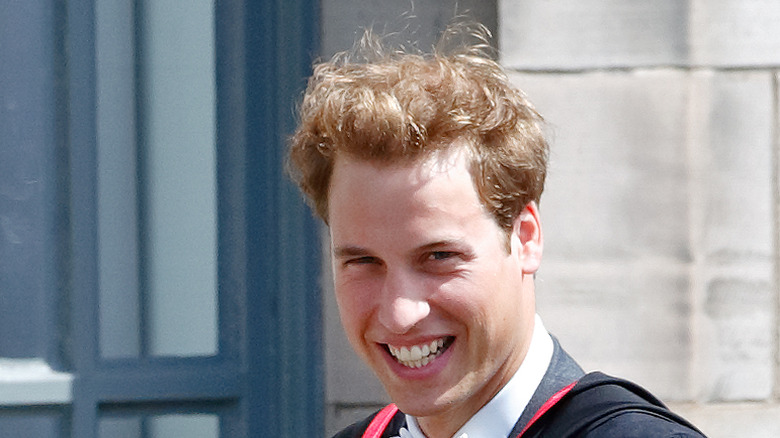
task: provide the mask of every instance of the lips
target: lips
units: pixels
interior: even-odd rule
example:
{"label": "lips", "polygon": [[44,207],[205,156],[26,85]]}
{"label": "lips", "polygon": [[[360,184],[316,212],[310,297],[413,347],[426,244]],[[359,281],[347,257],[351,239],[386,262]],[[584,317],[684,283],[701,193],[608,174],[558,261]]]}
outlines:
{"label": "lips", "polygon": [[412,347],[404,346],[398,347],[390,344],[386,344],[387,349],[392,356],[402,365],[411,368],[418,368],[426,366],[444,352],[451,344],[454,338],[449,336],[438,338],[427,343],[411,346]]}

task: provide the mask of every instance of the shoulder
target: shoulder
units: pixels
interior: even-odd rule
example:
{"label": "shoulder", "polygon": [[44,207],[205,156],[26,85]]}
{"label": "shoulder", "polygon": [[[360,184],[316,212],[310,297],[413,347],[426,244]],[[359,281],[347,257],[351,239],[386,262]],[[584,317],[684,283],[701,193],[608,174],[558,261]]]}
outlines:
{"label": "shoulder", "polygon": [[702,433],[675,420],[648,412],[630,412],[621,413],[601,422],[591,425],[583,435],[584,438],[619,438],[700,438],[705,437]]}
{"label": "shoulder", "polygon": [[[345,428],[334,435],[333,438],[361,438],[371,423],[380,411],[377,411],[364,419],[357,422]],[[382,434],[381,435],[382,438],[389,438],[398,435],[398,430],[406,424],[406,419],[404,414],[399,411],[398,410],[392,418]]]}
{"label": "shoulder", "polygon": [[564,437],[570,436],[607,438],[616,437],[638,438],[643,437],[703,437],[696,427],[672,412],[650,393],[634,383],[599,373],[592,373],[585,376],[541,417],[538,422],[529,428],[529,433],[523,437],[547,436]]}
{"label": "shoulder", "polygon": [[[588,412],[593,421],[588,426],[586,436],[610,438],[608,437],[703,437],[704,435],[685,419],[672,412],[659,400],[644,388],[629,381],[613,377],[600,373],[592,373],[585,376],[573,390],[573,396],[580,394],[579,404],[582,413]],[[599,408],[582,407],[587,405]]]}
{"label": "shoulder", "polygon": [[335,434],[332,438],[343,438],[362,437],[362,436],[369,424],[373,415],[359,422],[354,423]]}

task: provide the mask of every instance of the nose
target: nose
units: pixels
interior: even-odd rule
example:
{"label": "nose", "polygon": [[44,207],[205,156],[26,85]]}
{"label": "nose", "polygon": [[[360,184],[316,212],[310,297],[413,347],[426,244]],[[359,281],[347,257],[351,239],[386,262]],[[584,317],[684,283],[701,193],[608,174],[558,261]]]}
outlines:
{"label": "nose", "polygon": [[427,296],[422,285],[419,280],[415,280],[414,274],[398,272],[388,272],[382,290],[382,298],[380,302],[377,316],[380,324],[394,334],[405,334],[426,317],[430,314],[430,306],[426,298]]}

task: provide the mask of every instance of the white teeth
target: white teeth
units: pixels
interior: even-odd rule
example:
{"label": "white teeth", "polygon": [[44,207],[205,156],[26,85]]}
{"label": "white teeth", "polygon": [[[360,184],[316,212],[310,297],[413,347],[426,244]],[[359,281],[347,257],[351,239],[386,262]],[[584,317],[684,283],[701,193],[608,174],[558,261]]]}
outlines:
{"label": "white teeth", "polygon": [[418,346],[413,346],[410,350],[411,358],[409,358],[413,361],[419,361],[423,356],[421,348]]}
{"label": "white teeth", "polygon": [[419,368],[427,365],[435,359],[440,354],[445,341],[443,337],[432,341],[428,344],[417,345],[410,347],[396,347],[388,344],[387,347],[391,354],[403,365],[412,368]]}

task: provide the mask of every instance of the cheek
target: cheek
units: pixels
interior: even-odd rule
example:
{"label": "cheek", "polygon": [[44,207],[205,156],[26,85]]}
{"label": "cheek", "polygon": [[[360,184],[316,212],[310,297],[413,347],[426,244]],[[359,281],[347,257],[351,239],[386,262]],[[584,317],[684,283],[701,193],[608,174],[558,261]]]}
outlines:
{"label": "cheek", "polygon": [[470,276],[443,284],[437,294],[437,301],[442,309],[465,325],[469,326],[471,331],[478,332],[495,332],[508,325],[518,309],[517,297],[513,287],[506,283],[512,280],[497,272],[484,272],[478,273],[472,272]]}
{"label": "cheek", "polygon": [[371,303],[370,294],[361,288],[350,287],[349,285],[337,285],[335,289],[335,295],[342,323],[348,337],[352,338],[359,337],[361,331],[365,328],[366,322],[369,318],[371,313]]}
{"label": "cheek", "polygon": [[459,321],[462,324],[472,326],[483,326],[485,321],[489,321],[488,317],[491,313],[490,304],[490,293],[484,289],[484,285],[470,281],[473,279],[465,279],[461,278],[456,281],[450,281],[440,287],[432,298],[437,307],[443,311],[452,318]]}

